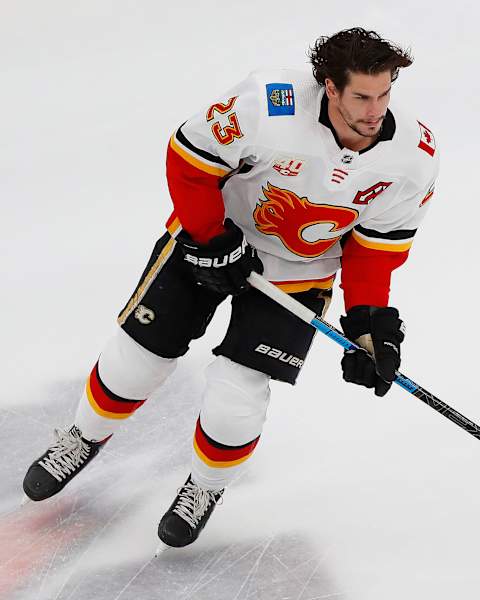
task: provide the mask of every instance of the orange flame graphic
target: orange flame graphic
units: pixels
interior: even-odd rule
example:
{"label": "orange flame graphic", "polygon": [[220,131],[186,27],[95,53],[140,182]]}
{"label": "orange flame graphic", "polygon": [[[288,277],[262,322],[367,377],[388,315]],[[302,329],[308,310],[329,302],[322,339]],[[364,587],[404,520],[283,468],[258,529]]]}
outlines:
{"label": "orange flame graphic", "polygon": [[329,232],[336,232],[352,224],[358,217],[358,211],[344,207],[321,204],[313,204],[305,197],[301,198],[294,192],[274,186],[267,181],[267,188],[262,188],[266,200],[259,199],[260,203],[256,207],[253,214],[257,229],[263,234],[277,236],[290,251],[302,257],[314,258],[323,254],[340,239],[340,235],[325,239],[320,239],[312,242],[305,239],[303,235],[305,229],[313,225],[322,224],[327,224],[331,225]]}

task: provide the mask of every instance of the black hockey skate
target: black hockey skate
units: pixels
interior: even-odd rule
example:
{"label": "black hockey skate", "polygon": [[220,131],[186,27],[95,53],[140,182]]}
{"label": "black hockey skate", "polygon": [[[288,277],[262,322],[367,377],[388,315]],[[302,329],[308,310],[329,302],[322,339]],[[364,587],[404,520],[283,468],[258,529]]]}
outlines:
{"label": "black hockey skate", "polygon": [[189,545],[195,541],[206,524],[216,505],[221,499],[224,490],[216,491],[206,490],[193,482],[190,475],[184,485],[180,489],[176,498],[161,520],[158,529],[158,536],[165,545],[173,547],[181,547]]}
{"label": "black hockey skate", "polygon": [[101,448],[109,438],[100,442],[92,442],[84,439],[80,430],[74,425],[68,431],[55,429],[54,434],[57,441],[40,457],[31,464],[23,481],[23,489],[26,495],[33,501],[40,501],[48,498],[60,492],[68,482],[76,476],[98,453]]}

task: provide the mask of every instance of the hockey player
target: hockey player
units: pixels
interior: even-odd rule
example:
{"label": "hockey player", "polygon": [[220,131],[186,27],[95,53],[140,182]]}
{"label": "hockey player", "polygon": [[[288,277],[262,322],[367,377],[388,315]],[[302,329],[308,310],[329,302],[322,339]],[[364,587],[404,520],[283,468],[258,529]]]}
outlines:
{"label": "hockey player", "polygon": [[160,539],[169,546],[186,546],[197,538],[227,485],[241,472],[259,441],[270,396],[270,378],[294,384],[312,343],[313,329],[249,285],[246,279],[253,269],[320,315],[328,308],[335,274],[341,268],[346,315],[340,318],[345,334],[375,356],[375,363],[363,349],[345,353],[341,363],[344,380],[372,388],[381,397],[389,390],[399,365],[403,328],[397,309],[388,305],[391,272],[405,262],[415,234],[431,199],[438,168],[438,153],[431,128],[389,106],[391,89],[400,69],[412,64],[409,54],[371,31],[356,28],[318,39],[310,52],[313,74],[285,69],[258,71],[187,120],[171,137],[167,155],[167,175],[174,211],[130,300],[120,314],[118,332],[108,343],[90,374],[71,429],[55,431],[57,441],[29,468],[24,481],[25,494],[37,502],[56,494],[91,461],[122,421],[134,413],[173,372],[178,357],[186,354],[191,340],[202,336],[218,305],[232,294],[232,316],[223,342],[212,351],[217,356],[206,371],[206,387],[193,438],[192,472],[161,520],[158,531]]}

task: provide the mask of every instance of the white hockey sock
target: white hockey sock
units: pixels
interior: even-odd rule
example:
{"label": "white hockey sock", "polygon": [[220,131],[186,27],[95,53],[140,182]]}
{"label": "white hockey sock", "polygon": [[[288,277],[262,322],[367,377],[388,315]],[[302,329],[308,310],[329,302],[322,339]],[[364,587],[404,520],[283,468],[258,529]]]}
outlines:
{"label": "white hockey sock", "polygon": [[87,380],[84,392],[80,400],[74,421],[86,439],[100,441],[114,433],[121,423],[138,409],[158,386],[165,381],[175,368],[177,359],[166,359],[158,356],[145,349],[119,328],[117,332],[108,342]]}
{"label": "white hockey sock", "polygon": [[206,489],[216,490],[224,488],[244,470],[247,459],[252,455],[261,433],[270,397],[269,376],[260,372],[238,364],[225,357],[220,356],[215,359],[206,370],[207,385],[204,394],[202,406],[194,435],[192,459],[192,477],[195,482]]}

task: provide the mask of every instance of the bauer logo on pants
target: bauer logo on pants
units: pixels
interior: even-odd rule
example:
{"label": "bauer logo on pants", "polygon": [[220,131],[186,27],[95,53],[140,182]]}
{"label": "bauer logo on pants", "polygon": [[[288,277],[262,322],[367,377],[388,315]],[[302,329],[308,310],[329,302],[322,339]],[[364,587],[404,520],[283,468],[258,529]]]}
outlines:
{"label": "bauer logo on pants", "polygon": [[259,344],[254,351],[271,357],[285,363],[289,364],[294,367],[301,368],[303,365],[304,361],[298,357],[292,355],[279,349],[263,344]]}

